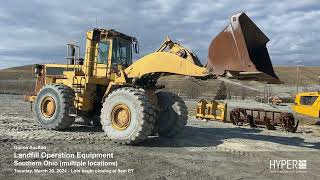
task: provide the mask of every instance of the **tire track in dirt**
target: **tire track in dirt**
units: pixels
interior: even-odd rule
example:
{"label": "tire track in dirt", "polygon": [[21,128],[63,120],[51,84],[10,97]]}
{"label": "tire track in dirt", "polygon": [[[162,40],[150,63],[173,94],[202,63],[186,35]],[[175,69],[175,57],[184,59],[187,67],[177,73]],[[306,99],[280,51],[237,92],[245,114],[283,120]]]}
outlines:
{"label": "tire track in dirt", "polygon": [[[216,123],[195,121],[191,116],[183,136],[174,139],[170,139],[154,137],[148,139],[145,143],[135,146],[124,146],[112,143],[100,128],[86,127],[79,120],[70,128],[64,131],[52,131],[46,130],[40,127],[34,122],[31,112],[23,109],[29,108],[27,103],[20,103],[20,98],[13,98],[9,97],[13,102],[13,106],[5,107],[0,103],[0,141],[2,146],[0,160],[1,168],[10,169],[12,162],[13,147],[19,145],[23,146],[34,145],[42,145],[47,146],[47,151],[52,153],[63,152],[114,152],[117,159],[122,166],[130,168],[134,167],[137,171],[137,177],[141,179],[162,179],[169,178],[173,179],[180,178],[189,179],[197,177],[199,179],[235,179],[253,177],[261,177],[261,175],[265,175],[271,179],[273,177],[282,177],[271,174],[267,166],[269,159],[292,159],[306,157],[313,159],[320,159],[319,151],[314,147],[305,146],[303,143],[314,145],[320,141],[315,138],[304,134],[287,134],[280,131],[269,132],[259,129],[239,128],[229,124],[214,122]],[[300,148],[300,150],[307,149],[313,150],[313,152],[293,152],[291,151]],[[319,167],[320,163],[310,161],[310,167]],[[295,179],[310,177],[310,175],[296,175]],[[315,178],[317,174],[316,170],[310,171],[311,177]],[[0,101],[7,97],[5,96],[0,96]],[[288,141],[292,141],[292,145],[284,143]],[[263,151],[263,147],[271,151]],[[90,176],[85,175],[85,178],[90,178]],[[21,109],[16,112],[15,109]]]}

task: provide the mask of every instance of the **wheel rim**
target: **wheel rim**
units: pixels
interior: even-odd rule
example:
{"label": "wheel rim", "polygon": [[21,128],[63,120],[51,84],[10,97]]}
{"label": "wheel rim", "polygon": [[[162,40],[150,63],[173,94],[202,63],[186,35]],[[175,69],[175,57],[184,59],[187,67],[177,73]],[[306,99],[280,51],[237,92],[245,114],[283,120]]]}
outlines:
{"label": "wheel rim", "polygon": [[129,106],[127,106],[123,104],[117,104],[112,110],[111,118],[112,124],[113,127],[119,130],[123,130],[127,128],[128,128],[129,125],[131,120],[131,113],[128,107]]}
{"label": "wheel rim", "polygon": [[48,96],[46,97],[42,100],[41,107],[41,112],[44,117],[49,118],[53,116],[56,110],[56,106],[55,101],[52,97]]}

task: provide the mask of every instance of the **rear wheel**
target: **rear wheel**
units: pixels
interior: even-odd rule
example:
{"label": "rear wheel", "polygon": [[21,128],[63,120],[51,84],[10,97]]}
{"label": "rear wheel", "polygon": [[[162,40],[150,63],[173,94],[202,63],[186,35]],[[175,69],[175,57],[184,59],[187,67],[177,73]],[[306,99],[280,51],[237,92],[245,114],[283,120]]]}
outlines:
{"label": "rear wheel", "polygon": [[126,88],[121,88],[114,91],[106,98],[101,111],[101,121],[102,127],[105,132],[109,138],[115,142],[126,144],[136,144],[141,142],[145,140],[151,133],[154,127],[156,111],[146,95],[144,90],[128,87],[124,87]]}
{"label": "rear wheel", "polygon": [[72,125],[75,119],[76,118],[69,115],[69,114],[74,111],[74,91],[69,87],[64,85],[56,84],[50,84],[43,87],[39,92],[36,99],[34,108],[35,110],[36,122],[41,126],[48,129],[62,130]]}
{"label": "rear wheel", "polygon": [[174,137],[180,134],[183,130],[186,124],[187,124],[188,114],[187,108],[183,100],[177,95],[173,93],[167,92],[158,92],[157,95],[158,100],[158,104],[160,109],[158,113],[156,124],[156,132],[157,130],[159,136],[162,137]]}

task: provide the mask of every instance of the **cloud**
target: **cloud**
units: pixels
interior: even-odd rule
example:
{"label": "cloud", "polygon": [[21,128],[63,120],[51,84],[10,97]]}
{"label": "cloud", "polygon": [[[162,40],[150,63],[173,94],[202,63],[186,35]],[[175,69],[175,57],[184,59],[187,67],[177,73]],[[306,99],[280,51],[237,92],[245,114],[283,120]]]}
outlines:
{"label": "cloud", "polygon": [[85,32],[96,26],[96,19],[99,28],[111,28],[139,38],[141,56],[156,50],[167,35],[194,51],[204,63],[206,59],[208,47],[213,37],[217,35],[229,22],[229,16],[244,10],[248,15],[270,39],[268,45],[269,53],[274,64],[290,64],[297,59],[302,60],[306,64],[320,65],[318,54],[320,37],[319,32],[320,22],[319,18],[320,12],[320,2],[316,0],[294,1],[286,0],[280,1],[272,0],[268,1],[240,0],[218,0],[213,2],[209,0],[196,1],[192,0],[187,3],[182,0],[161,0],[145,1],[115,0],[101,1],[95,0],[87,1],[83,0],[73,1],[46,1],[34,0],[26,1],[12,0],[7,2],[0,7],[0,32],[1,36],[0,47],[0,69],[9,67],[35,63],[46,63],[50,62],[65,63],[65,42],[72,41],[79,43],[84,52]]}

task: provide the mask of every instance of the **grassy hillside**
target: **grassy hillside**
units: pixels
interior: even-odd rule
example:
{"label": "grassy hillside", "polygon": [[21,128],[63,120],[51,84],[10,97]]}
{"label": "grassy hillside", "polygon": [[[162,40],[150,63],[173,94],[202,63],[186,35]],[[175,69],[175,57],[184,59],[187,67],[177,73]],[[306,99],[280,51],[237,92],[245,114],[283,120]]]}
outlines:
{"label": "grassy hillside", "polygon": [[0,80],[31,80],[32,78],[32,65],[27,65],[29,66],[23,66],[11,68],[0,70]]}
{"label": "grassy hillside", "polygon": [[27,65],[29,66],[23,66],[0,70],[0,93],[21,94],[28,94],[34,91],[34,80],[32,77],[32,65]]}
{"label": "grassy hillside", "polygon": [[[302,86],[305,85],[312,85],[319,84],[320,68],[320,67],[310,67],[306,66],[304,67],[300,67],[300,81]],[[296,67],[289,67],[283,66],[279,66],[274,68],[275,72],[282,81],[289,85],[295,85],[296,83],[297,75],[297,71]]]}
{"label": "grassy hillside", "polygon": [[[188,96],[194,98],[202,96],[205,97],[213,97],[218,89],[221,82],[217,80],[201,81],[193,81],[186,77],[180,76],[167,76],[169,77],[164,77],[159,80],[159,84],[166,85],[166,88],[174,92],[183,96]],[[33,91],[34,84],[34,80],[32,77],[32,65],[27,66],[23,66],[0,70],[0,93],[6,93],[25,94]],[[252,82],[248,82],[244,81],[239,83],[242,85],[247,86],[252,88],[243,87],[236,84],[230,83],[226,83],[228,91],[232,96],[256,96],[262,93],[258,91],[253,90],[259,86],[261,90],[261,85]],[[300,85],[303,86],[314,85],[319,84],[320,67],[301,67],[300,80]],[[280,66],[273,68],[278,76],[285,84],[280,86],[286,86],[291,87],[295,86],[296,82],[296,67]],[[274,87],[278,87],[278,85],[274,85]]]}

